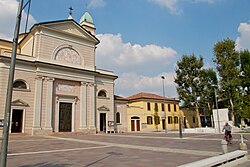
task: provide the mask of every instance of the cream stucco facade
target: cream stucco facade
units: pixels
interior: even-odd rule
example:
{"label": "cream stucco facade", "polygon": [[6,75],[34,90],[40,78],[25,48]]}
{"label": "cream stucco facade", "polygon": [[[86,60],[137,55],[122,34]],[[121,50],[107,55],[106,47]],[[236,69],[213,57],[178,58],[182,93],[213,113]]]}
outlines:
{"label": "cream stucco facade", "polygon": [[[87,23],[81,22],[81,25],[71,19],[68,20],[64,20],[40,23],[36,24],[31,28],[29,33],[20,36],[17,56],[14,83],[11,114],[10,117],[10,133],[43,134],[48,134],[56,132],[73,132],[94,133],[102,131],[110,131],[114,130],[114,126],[108,126],[108,121],[114,121],[114,81],[117,77],[113,72],[95,68],[95,53],[99,40],[95,37],[94,32],[95,28],[92,23]],[[4,112],[10,62],[12,42],[0,39],[0,96],[2,100],[0,102],[0,118],[4,119]]]}
{"label": "cream stucco facade", "polygon": [[114,108],[115,112],[115,122],[114,124],[115,128],[115,132],[119,133],[123,133],[128,131],[127,126],[128,126],[127,123],[127,112],[128,100],[125,98],[118,96],[115,95],[114,99],[115,101],[115,105],[114,103],[115,109]]}

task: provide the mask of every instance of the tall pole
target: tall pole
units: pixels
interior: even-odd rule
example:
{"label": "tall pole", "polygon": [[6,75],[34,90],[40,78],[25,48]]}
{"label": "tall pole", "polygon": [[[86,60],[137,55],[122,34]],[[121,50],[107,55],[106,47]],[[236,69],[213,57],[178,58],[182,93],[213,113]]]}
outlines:
{"label": "tall pole", "polygon": [[219,115],[218,107],[217,94],[216,88],[214,86],[215,98],[216,106],[217,112],[217,116],[218,126],[218,130],[220,134],[220,128]]}
{"label": "tall pole", "polygon": [[6,100],[5,112],[4,119],[3,135],[1,150],[1,167],[6,167],[7,158],[8,144],[8,139],[9,137],[8,132],[9,134],[10,118],[11,108],[12,94],[13,84],[15,67],[16,57],[17,48],[18,42],[18,38],[20,27],[20,25],[22,13],[23,0],[20,0],[18,8],[17,16],[16,21],[15,29],[14,33],[12,50],[11,61],[9,73],[8,84]]}
{"label": "tall pole", "polygon": [[179,118],[179,137],[182,138],[183,138],[182,131],[182,120],[183,119]]}
{"label": "tall pole", "polygon": [[[28,24],[29,18],[30,8],[31,4],[31,0],[27,0],[29,1],[24,5],[27,6],[25,5],[29,4],[27,14],[26,22],[25,29],[25,34],[27,31]],[[24,7],[24,8],[25,8],[26,7]]]}
{"label": "tall pole", "polygon": [[163,76],[161,76],[163,85],[163,93],[164,101],[163,99],[164,108],[165,122],[165,133],[167,133],[167,115],[165,109],[165,88],[164,83],[165,77]]}

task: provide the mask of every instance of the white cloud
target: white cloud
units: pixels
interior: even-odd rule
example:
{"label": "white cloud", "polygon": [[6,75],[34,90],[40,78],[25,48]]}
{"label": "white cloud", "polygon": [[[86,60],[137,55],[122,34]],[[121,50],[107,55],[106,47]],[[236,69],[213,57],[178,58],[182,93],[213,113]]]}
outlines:
{"label": "white cloud", "polygon": [[[174,49],[167,47],[163,47],[153,44],[142,46],[139,44],[123,43],[121,34],[114,35],[112,34],[98,34],[97,37],[101,42],[97,48],[97,64],[100,64],[106,68],[111,67],[116,68],[114,67],[119,67],[121,71],[136,70],[145,70],[144,68],[153,70],[157,70],[161,66],[166,66],[170,64],[175,60],[177,53]],[[112,66],[109,65],[112,64]]]}
{"label": "white cloud", "polygon": [[90,1],[87,6],[87,8],[97,8],[104,7],[106,4],[107,3],[103,0],[90,0]]}
{"label": "white cloud", "polygon": [[[12,39],[14,30],[14,28],[16,21],[17,11],[18,5],[19,3],[15,0],[0,0],[0,23],[1,27],[0,38],[6,39],[8,40]],[[24,12],[23,11],[21,25],[21,31],[19,32],[23,32],[24,31],[25,23],[27,16],[28,15]],[[29,15],[29,27],[35,23],[37,21],[32,17],[34,16]]]}
{"label": "white cloud", "polygon": [[171,14],[175,15],[179,15],[183,13],[183,10],[177,5],[182,2],[193,3],[197,4],[198,3],[205,3],[212,4],[217,3],[215,2],[220,0],[188,0],[184,1],[176,0],[148,0],[148,1],[158,5],[161,7],[168,9]]}
{"label": "white cloud", "polygon": [[[215,3],[216,0],[191,0],[195,3],[207,3],[211,4]],[[217,0],[217,1],[218,1],[219,0]]]}
{"label": "white cloud", "polygon": [[98,34],[97,37],[100,41],[100,43],[97,47],[96,56],[97,68],[112,69],[119,77],[116,81],[115,87],[117,95],[128,96],[135,93],[144,92],[149,92],[156,93],[160,95],[162,94],[162,80],[160,76],[163,75],[166,77],[165,82],[167,95],[172,97],[176,97],[176,91],[174,81],[174,67],[177,57],[177,53],[174,49],[167,47],[162,47],[154,44],[148,45],[143,46],[139,44],[124,43],[121,34],[114,35],[112,34]]}
{"label": "white cloud", "polygon": [[238,32],[241,34],[239,35],[241,36],[237,37],[236,42],[237,46],[235,47],[239,50],[246,49],[250,50],[250,23],[240,23],[239,27],[238,28]]}
{"label": "white cloud", "polygon": [[178,2],[178,0],[149,0],[149,1],[154,3],[164,8],[167,8],[171,14],[178,15],[182,13],[182,10],[178,8],[177,4]]}
{"label": "white cloud", "polygon": [[122,93],[119,95],[126,97],[137,93],[144,92],[154,93],[159,95],[163,95],[163,81],[161,77],[163,75],[165,76],[164,85],[165,92],[165,96],[172,97],[177,97],[176,88],[175,89],[176,86],[174,82],[174,77],[175,73],[173,72],[166,73],[162,73],[152,77],[147,76],[143,75],[139,75],[134,72],[130,72],[132,73],[124,73],[119,76],[119,77],[116,81],[116,89],[117,91]]}

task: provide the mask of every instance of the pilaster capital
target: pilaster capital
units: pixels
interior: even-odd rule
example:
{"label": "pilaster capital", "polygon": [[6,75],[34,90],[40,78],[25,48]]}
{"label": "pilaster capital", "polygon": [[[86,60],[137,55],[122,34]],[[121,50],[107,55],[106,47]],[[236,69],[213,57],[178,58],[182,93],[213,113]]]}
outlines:
{"label": "pilaster capital", "polygon": [[96,87],[98,85],[94,83],[88,83],[88,86],[91,87]]}
{"label": "pilaster capital", "polygon": [[56,78],[46,77],[46,81],[53,82],[55,79]]}
{"label": "pilaster capital", "polygon": [[88,82],[81,81],[81,86],[88,86]]}
{"label": "pilaster capital", "polygon": [[34,78],[37,80],[44,80],[46,78],[44,76],[40,76],[38,75]]}

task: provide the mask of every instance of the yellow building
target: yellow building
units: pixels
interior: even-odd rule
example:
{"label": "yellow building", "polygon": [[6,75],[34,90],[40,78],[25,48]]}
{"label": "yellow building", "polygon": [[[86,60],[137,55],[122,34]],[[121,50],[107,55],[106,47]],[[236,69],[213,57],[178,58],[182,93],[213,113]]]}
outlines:
{"label": "yellow building", "polygon": [[198,128],[200,123],[199,122],[198,116],[197,115],[197,111],[196,113],[195,109],[191,108],[187,108],[181,107],[181,109],[180,109],[184,116],[183,119],[183,127],[186,128]]}
{"label": "yellow building", "polygon": [[172,98],[168,98],[154,94],[150,93],[141,93],[130,96],[126,99],[128,99],[127,118],[127,127],[128,131],[162,131],[166,129],[167,126],[167,130],[178,130],[179,128],[179,122],[180,118],[183,118],[182,112],[180,112],[179,105],[179,100],[174,99]]}

